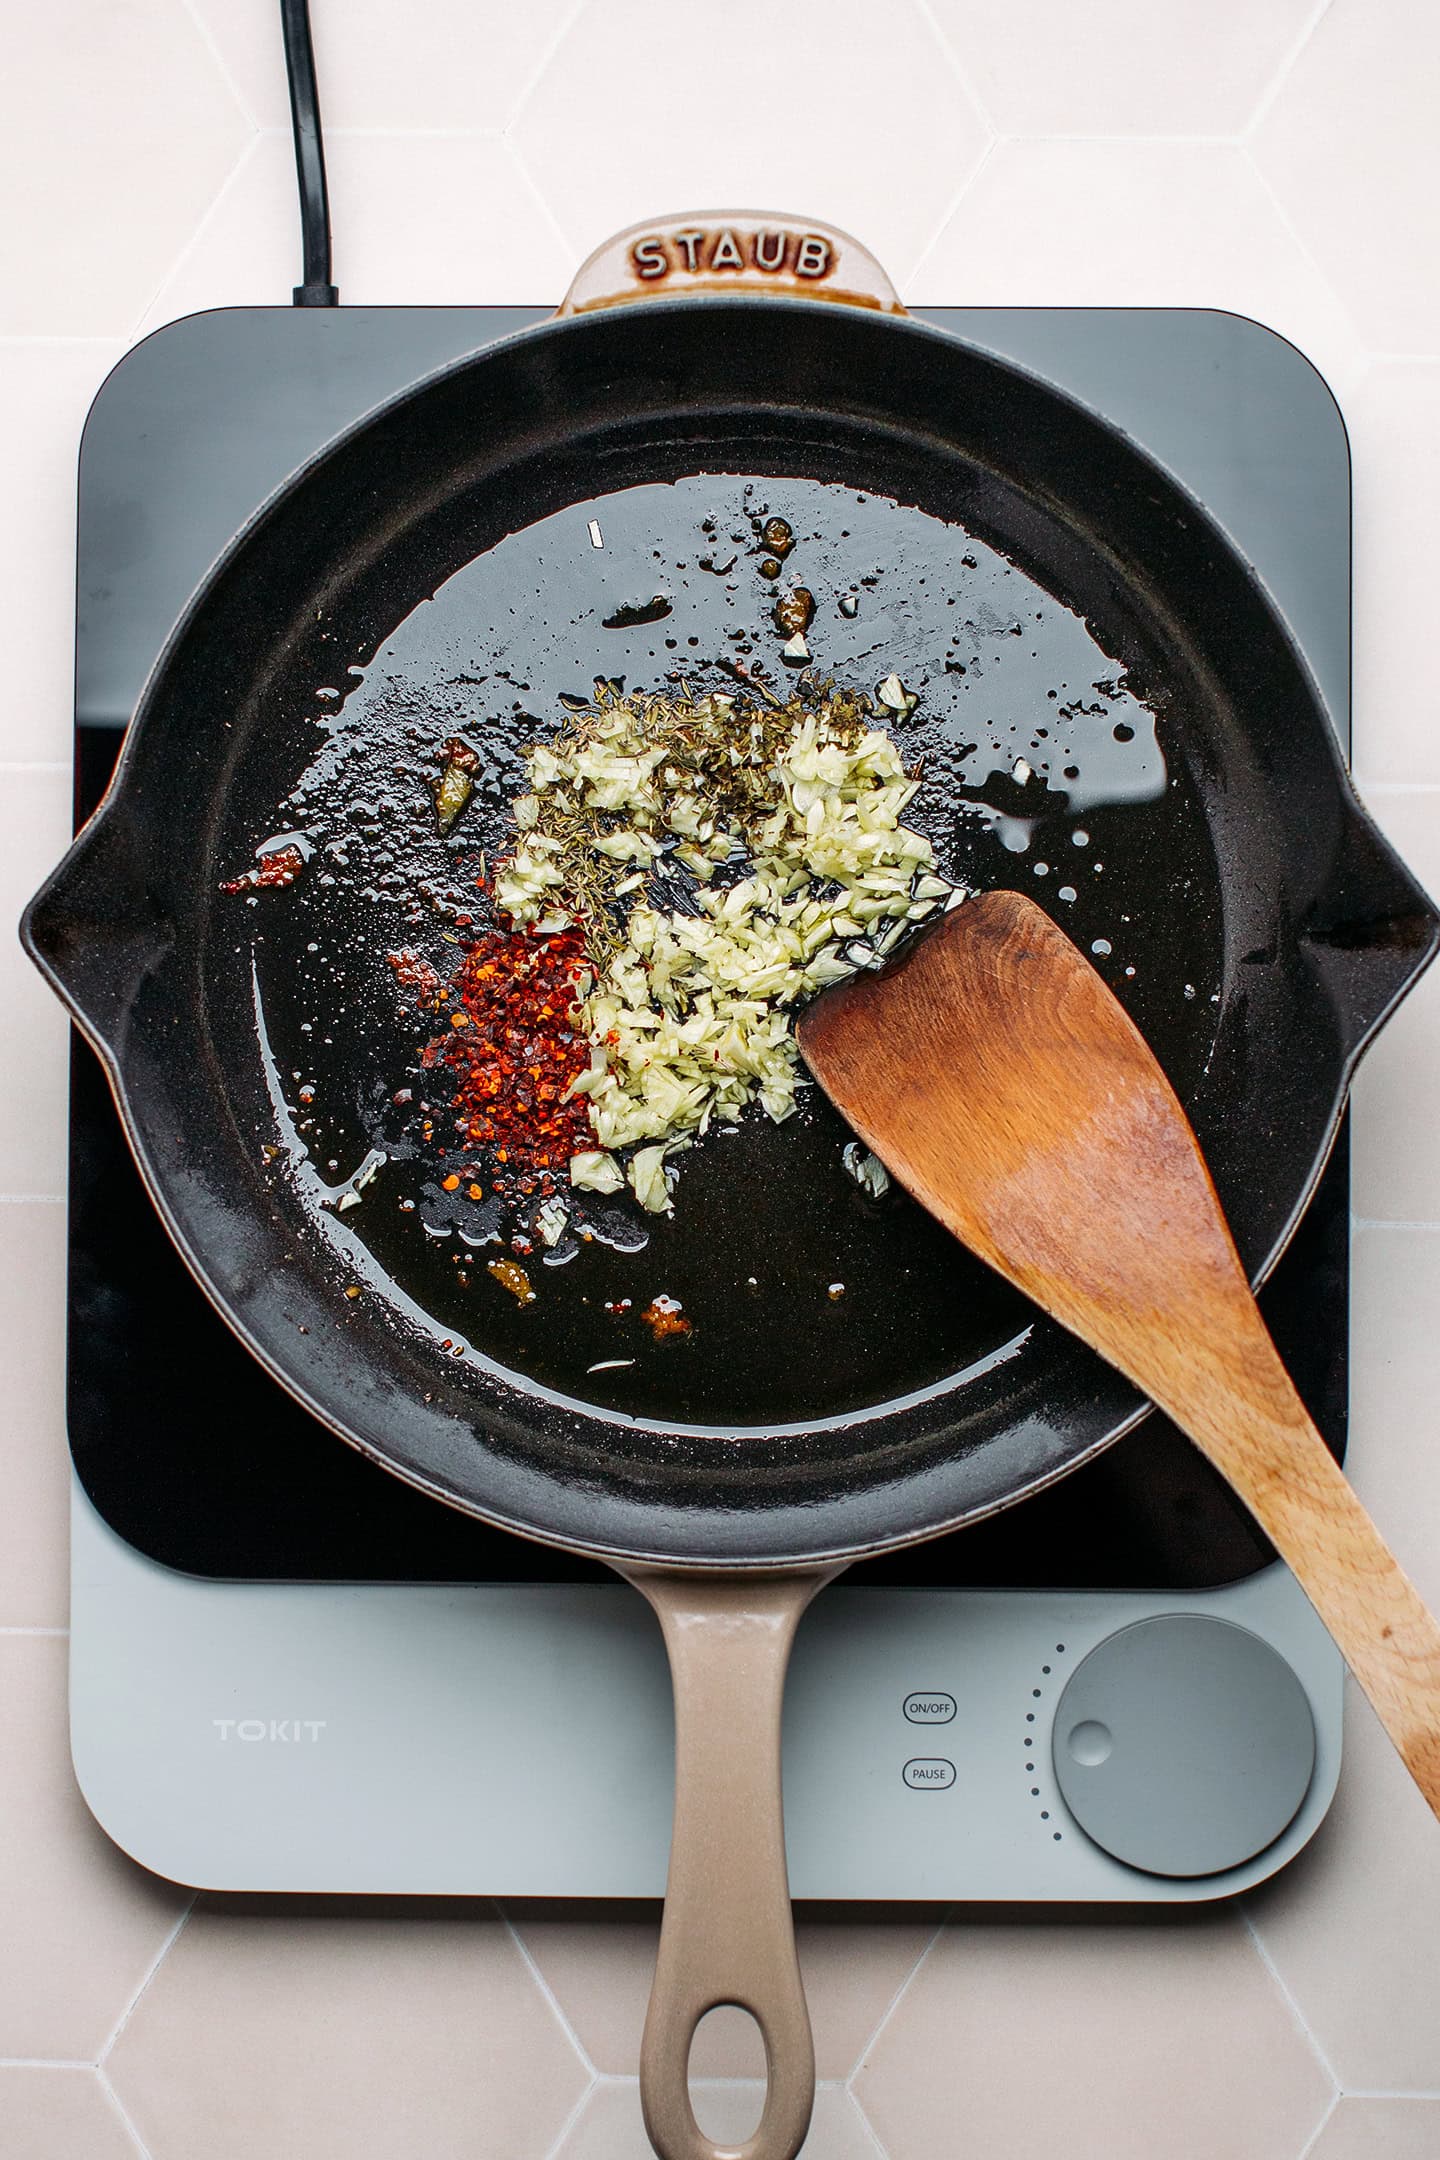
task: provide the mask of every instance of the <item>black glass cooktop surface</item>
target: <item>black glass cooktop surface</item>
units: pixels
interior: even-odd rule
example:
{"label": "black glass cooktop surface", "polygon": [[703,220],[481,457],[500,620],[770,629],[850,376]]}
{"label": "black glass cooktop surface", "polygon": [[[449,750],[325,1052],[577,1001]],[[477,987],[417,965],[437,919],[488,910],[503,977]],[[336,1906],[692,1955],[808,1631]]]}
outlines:
{"label": "black glass cooktop surface", "polygon": [[[606,1578],[609,1571],[475,1523],[412,1491],[345,1446],[279,1388],[230,1334],[173,1251],[138,1178],[97,1061],[77,1037],[72,1060],[68,1400],[70,1444],[81,1483],[108,1524],[142,1553],[185,1572],[246,1580],[534,1581]],[[390,391],[540,310],[232,310],[175,325],[129,355],[103,389],[87,430],[81,465],[76,748],[77,816],[87,815],[103,791],[144,674],[193,584],[249,511],[302,457]],[[1250,1519],[1188,1442],[1158,1414],[1059,1486],[971,1530],[856,1567],[851,1583],[1195,1589],[1240,1578],[1272,1557]],[[1187,399],[1207,444],[1228,431],[1241,468],[1259,431],[1276,470],[1274,426],[1293,430],[1289,505],[1264,507],[1275,523],[1349,535],[1343,468],[1325,448],[1325,408],[1296,430],[1297,386],[1253,327],[1233,318],[1052,312],[995,316],[1016,355],[1064,380],[1066,354],[1103,410],[1108,369],[1132,422],[1147,397]],[[1262,1297],[1268,1321],[1307,1406],[1337,1454],[1343,1451],[1347,1395],[1348,1171],[1343,1133],[1305,1222]],[[1300,565],[1320,600],[1348,595],[1348,559]]]}

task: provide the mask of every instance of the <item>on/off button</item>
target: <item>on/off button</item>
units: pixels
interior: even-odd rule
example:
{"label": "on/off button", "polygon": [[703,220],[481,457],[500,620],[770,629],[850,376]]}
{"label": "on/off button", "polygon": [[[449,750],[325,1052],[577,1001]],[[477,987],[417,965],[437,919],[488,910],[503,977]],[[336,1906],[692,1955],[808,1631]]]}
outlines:
{"label": "on/off button", "polygon": [[954,1720],[957,1710],[955,1699],[949,1693],[925,1691],[913,1693],[904,1700],[904,1714],[907,1720],[916,1724],[944,1724]]}
{"label": "on/off button", "polygon": [[955,1765],[945,1758],[915,1758],[905,1764],[902,1775],[906,1786],[917,1790],[935,1790],[948,1788],[954,1784],[956,1776]]}

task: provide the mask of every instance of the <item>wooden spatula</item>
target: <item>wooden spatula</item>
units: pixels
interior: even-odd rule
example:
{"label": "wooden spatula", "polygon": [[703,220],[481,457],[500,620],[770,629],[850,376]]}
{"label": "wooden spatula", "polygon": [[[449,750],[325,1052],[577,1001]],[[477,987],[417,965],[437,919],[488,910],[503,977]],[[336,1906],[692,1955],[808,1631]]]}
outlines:
{"label": "wooden spatula", "polygon": [[821,995],[799,1021],[798,1040],[808,1067],[851,1125],[902,1184],[961,1240],[1127,1376],[1188,1433],[1237,1492],[1302,1584],[1433,1810],[1440,1815],[1440,1629],[1388,1549],[1304,1409],[1268,1336],[1186,1113],[1140,1033],[1089,961],[1032,901],[999,890],[963,903],[884,974],[858,976]]}

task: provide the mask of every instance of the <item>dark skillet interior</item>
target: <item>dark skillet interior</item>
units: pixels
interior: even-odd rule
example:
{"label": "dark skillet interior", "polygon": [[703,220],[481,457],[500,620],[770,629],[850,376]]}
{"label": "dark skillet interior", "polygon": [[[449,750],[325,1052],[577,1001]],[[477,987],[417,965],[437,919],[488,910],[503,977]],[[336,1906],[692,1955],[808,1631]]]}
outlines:
{"label": "dark skillet interior", "polygon": [[[32,934],[116,1064],[140,1157],[183,1248],[253,1349],[324,1418],[404,1475],[511,1527],[619,1553],[759,1561],[876,1547],[992,1510],[1076,1463],[1135,1415],[1136,1397],[899,1200],[871,1208],[837,1168],[843,1132],[823,1106],[781,1131],[750,1121],[687,1160],[674,1216],[639,1254],[592,1244],[563,1269],[534,1268],[543,1296],[522,1312],[479,1271],[463,1286],[466,1230],[390,1105],[426,1032],[397,1009],[383,951],[432,940],[467,892],[466,849],[496,831],[497,799],[446,852],[428,839],[414,746],[462,726],[493,749],[497,797],[514,792],[513,750],[598,670],[645,685],[679,660],[701,667],[765,605],[744,550],[730,584],[696,562],[727,557],[749,507],[784,512],[801,536],[793,571],[831,612],[811,644],[842,677],[872,682],[893,665],[926,694],[910,735],[934,766],[933,831],[946,866],[970,882],[1023,884],[1100,955],[1188,1104],[1247,1263],[1258,1275],[1282,1243],[1325,1155],[1352,1052],[1424,957],[1434,924],[1348,794],[1315,693],[1255,586],[1198,510],[1119,437],[1052,392],[945,338],[829,307],[681,303],[551,327],[481,355],[398,402],[317,462],[263,516],[202,596],[147,692],[117,796],[35,912]],[[1117,792],[1132,788],[1147,723],[1126,690],[1156,712],[1169,783],[1154,799],[1071,808],[1055,750],[1056,711],[1070,698],[1092,752],[1121,727]],[[280,826],[355,829],[349,856],[250,906],[216,890]],[[683,1296],[696,1333],[656,1353],[605,1300]],[[343,1177],[377,1137],[393,1156],[361,1209],[339,1220],[317,1208],[317,1178]],[[362,754],[288,814],[280,809],[323,745]],[[604,630],[605,607],[669,597],[655,624]],[[884,575],[844,626],[830,603],[871,564]],[[1055,660],[1065,607],[1086,618],[1096,647]],[[591,515],[610,531],[604,579],[577,541]],[[1004,779],[1011,752],[1051,766],[1052,788]],[[1038,817],[1028,853],[1004,846],[1002,817]],[[417,865],[441,904],[407,921]],[[637,1366],[591,1377],[588,1364],[631,1354]]]}

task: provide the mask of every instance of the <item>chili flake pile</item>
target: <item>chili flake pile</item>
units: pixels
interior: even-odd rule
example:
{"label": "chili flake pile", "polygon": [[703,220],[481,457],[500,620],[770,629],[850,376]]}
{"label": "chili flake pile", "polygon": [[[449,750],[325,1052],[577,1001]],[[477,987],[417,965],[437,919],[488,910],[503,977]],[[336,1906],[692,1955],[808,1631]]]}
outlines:
{"label": "chili flake pile", "polygon": [[[590,1044],[575,1026],[576,1000],[587,970],[583,936],[574,927],[543,935],[498,931],[481,937],[470,947],[449,986],[434,993],[432,1004],[448,1016],[448,1028],[421,1054],[424,1065],[443,1067],[454,1079],[456,1127],[463,1144],[486,1153],[488,1174],[496,1188],[519,1195],[554,1192],[557,1174],[566,1175],[572,1158],[590,1144],[587,1106],[570,1091],[589,1066]],[[444,1183],[452,1191],[468,1181],[453,1169]],[[397,975],[409,973],[403,956],[395,956]]]}

